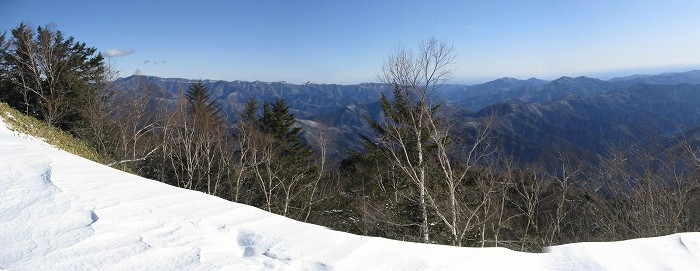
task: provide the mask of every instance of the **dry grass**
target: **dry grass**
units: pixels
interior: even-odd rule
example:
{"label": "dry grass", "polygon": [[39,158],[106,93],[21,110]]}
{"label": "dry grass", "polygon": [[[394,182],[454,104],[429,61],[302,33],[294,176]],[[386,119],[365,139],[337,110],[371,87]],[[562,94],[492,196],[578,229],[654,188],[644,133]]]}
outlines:
{"label": "dry grass", "polygon": [[51,145],[57,148],[99,163],[106,164],[112,160],[102,155],[82,141],[72,135],[35,118],[26,115],[10,107],[8,104],[0,102],[0,116],[11,130],[22,133],[38,138]]}

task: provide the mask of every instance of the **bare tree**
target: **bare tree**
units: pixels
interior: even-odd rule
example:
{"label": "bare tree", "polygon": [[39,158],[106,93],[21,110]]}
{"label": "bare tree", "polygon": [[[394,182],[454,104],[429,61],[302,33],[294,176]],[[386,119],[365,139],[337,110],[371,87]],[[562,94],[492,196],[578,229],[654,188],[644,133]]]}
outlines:
{"label": "bare tree", "polygon": [[143,161],[147,159],[162,147],[162,143],[158,142],[153,135],[154,131],[164,124],[156,113],[160,107],[166,106],[156,98],[160,96],[157,87],[144,81],[142,77],[137,74],[137,80],[135,88],[131,91],[119,90],[115,90],[106,107],[110,108],[110,113],[115,131],[112,154],[116,160],[109,166],[117,166],[127,164],[133,165],[134,163]]}
{"label": "bare tree", "polygon": [[482,191],[483,198],[488,198],[484,207],[479,210],[481,214],[481,245],[485,247],[487,243],[497,247],[504,245],[514,249],[518,247],[516,244],[520,240],[507,238],[515,238],[512,235],[502,238],[501,232],[505,229],[511,227],[518,217],[522,217],[522,213],[513,208],[512,194],[517,188],[518,179],[521,177],[516,167],[514,160],[507,157],[502,153],[498,153],[488,159],[483,168],[477,183],[477,191]]}
{"label": "bare tree", "polygon": [[249,173],[250,167],[249,163],[251,154],[255,149],[251,141],[253,137],[252,132],[253,126],[240,120],[239,123],[235,126],[236,132],[236,137],[233,150],[235,163],[232,162],[230,170],[234,171],[230,175],[235,176],[235,178],[229,178],[231,190],[231,199],[236,202],[241,202],[241,196],[242,185]]}
{"label": "bare tree", "polygon": [[304,221],[307,222],[312,211],[312,208],[315,203],[317,193],[320,188],[320,184],[322,180],[326,175],[328,168],[328,153],[330,142],[330,136],[328,130],[323,126],[319,127],[318,135],[316,138],[316,144],[319,150],[319,156],[316,160],[317,166],[316,165],[315,179],[309,183],[308,192],[308,199],[307,203],[305,207],[306,213],[304,217]]}
{"label": "bare tree", "polygon": [[[525,227],[522,231],[521,237],[519,241],[521,242],[520,250],[530,249],[530,244],[534,243],[534,239],[538,236],[540,231],[538,223],[538,211],[544,192],[544,182],[543,177],[545,174],[538,166],[525,171],[517,176],[513,176],[515,184],[515,192],[518,199],[513,199],[514,205],[518,207],[518,212],[524,216],[525,220]],[[534,232],[533,236],[529,233],[532,231]]]}
{"label": "bare tree", "polygon": [[[457,189],[463,188],[469,173],[473,173],[473,169],[487,156],[491,155],[495,151],[491,147],[490,134],[495,118],[491,116],[481,123],[471,122],[474,134],[471,142],[463,142],[464,154],[453,143],[454,139],[450,136],[452,127],[444,117],[438,121],[435,117],[426,119],[430,141],[436,149],[436,159],[439,166],[439,171],[448,195],[442,196],[438,199],[431,195],[430,191],[426,191],[427,199],[437,215],[449,229],[453,245],[461,245],[465,235],[477,225],[478,215],[482,208],[486,208],[496,187],[494,181],[495,177],[489,180],[489,185],[481,187],[485,189],[477,204],[468,204],[462,201],[462,197]],[[447,200],[447,204],[438,203],[437,200]]]}
{"label": "bare tree", "polygon": [[231,143],[224,117],[219,114],[219,108],[214,99],[210,98],[206,87],[201,81],[191,85],[187,93],[180,96],[176,102],[175,110],[167,116],[164,151],[170,166],[170,171],[178,182],[178,186],[216,195],[221,191],[223,185],[228,184],[225,180],[228,176],[230,164],[230,154]]}
{"label": "bare tree", "polygon": [[433,118],[436,108],[431,104],[430,97],[432,92],[452,77],[453,67],[455,56],[453,47],[444,42],[432,38],[420,43],[416,53],[409,49],[399,48],[385,60],[379,77],[381,81],[394,86],[394,103],[389,102],[386,96],[382,96],[382,105],[386,118],[381,124],[374,122],[373,126],[380,134],[379,143],[386,152],[390,160],[400,168],[418,189],[419,204],[422,220],[420,228],[422,242],[430,242],[428,214],[426,166],[427,145],[429,140],[429,120]]}
{"label": "bare tree", "polygon": [[113,137],[114,133],[114,129],[113,125],[114,121],[113,116],[114,111],[111,102],[116,92],[114,81],[118,76],[118,72],[113,67],[109,58],[105,66],[105,74],[95,81],[96,91],[92,97],[85,97],[85,102],[80,110],[81,114],[85,116],[85,121],[74,131],[78,136],[91,145],[99,152],[108,156],[113,156],[114,145]]}
{"label": "bare tree", "polygon": [[273,202],[277,187],[277,183],[275,177],[277,173],[274,167],[273,159],[274,150],[272,136],[259,132],[251,135],[250,160],[249,164],[253,171],[263,194],[267,211],[272,212]]}
{"label": "bare tree", "polygon": [[573,180],[581,174],[582,170],[580,164],[575,163],[570,156],[570,154],[557,150],[556,156],[552,164],[554,168],[547,172],[547,176],[555,185],[554,203],[555,209],[554,209],[551,221],[551,230],[547,237],[545,245],[554,245],[556,239],[562,232],[562,225],[569,214],[568,201],[570,200],[569,196],[569,192],[573,184]]}
{"label": "bare tree", "polygon": [[696,174],[697,168],[693,146],[698,143],[682,134],[676,145],[664,150],[665,146],[652,143],[632,150],[614,149],[608,156],[601,159],[601,165],[602,179],[598,187],[609,194],[610,207],[602,210],[600,217],[607,239],[623,239],[656,236],[684,231],[692,231],[698,228],[693,226],[692,217],[697,216],[696,210],[697,204],[693,196],[700,187]]}
{"label": "bare tree", "polygon": [[249,133],[251,146],[246,148],[250,149],[248,167],[252,169],[256,180],[259,185],[260,191],[264,195],[265,207],[269,212],[276,212],[286,216],[291,216],[290,210],[292,201],[301,193],[301,183],[306,176],[304,172],[298,172],[295,174],[288,174],[277,147],[276,148],[275,139],[269,134],[258,131],[254,131],[250,135]]}

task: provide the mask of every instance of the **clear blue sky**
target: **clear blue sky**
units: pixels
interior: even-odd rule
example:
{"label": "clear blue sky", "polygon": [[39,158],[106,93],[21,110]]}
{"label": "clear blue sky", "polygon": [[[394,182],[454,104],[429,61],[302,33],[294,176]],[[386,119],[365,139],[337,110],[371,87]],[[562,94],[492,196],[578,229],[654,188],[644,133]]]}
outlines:
{"label": "clear blue sky", "polygon": [[319,1],[147,1],[64,1],[0,0],[0,30],[9,30],[23,21],[39,26],[52,22],[63,32],[104,52],[121,50],[125,55],[111,58],[121,76],[132,75],[136,69],[147,75],[201,79],[245,80],[334,83],[346,84],[375,81],[383,59],[399,44],[412,48],[421,40],[432,36],[452,43],[458,53],[455,83],[478,82],[504,77],[553,79],[562,76],[592,76],[605,77],[643,72],[679,71],[700,68],[700,1],[564,1]]}

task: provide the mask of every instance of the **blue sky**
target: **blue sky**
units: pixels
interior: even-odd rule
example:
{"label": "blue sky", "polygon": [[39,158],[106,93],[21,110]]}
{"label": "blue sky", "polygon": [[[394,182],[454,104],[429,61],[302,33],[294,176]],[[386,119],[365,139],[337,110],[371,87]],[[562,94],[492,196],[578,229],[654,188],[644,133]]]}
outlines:
{"label": "blue sky", "polygon": [[383,59],[398,46],[415,47],[420,40],[433,36],[453,44],[458,55],[454,83],[477,83],[504,77],[553,79],[562,76],[585,76],[607,77],[637,73],[651,73],[700,69],[700,1],[443,1],[212,1],[58,1],[0,0],[0,30],[9,30],[23,21],[38,26],[54,22],[58,29],[103,52],[124,52],[111,60],[122,76],[128,76],[138,70],[147,75],[201,79],[245,80],[334,83],[346,84],[375,81]]}

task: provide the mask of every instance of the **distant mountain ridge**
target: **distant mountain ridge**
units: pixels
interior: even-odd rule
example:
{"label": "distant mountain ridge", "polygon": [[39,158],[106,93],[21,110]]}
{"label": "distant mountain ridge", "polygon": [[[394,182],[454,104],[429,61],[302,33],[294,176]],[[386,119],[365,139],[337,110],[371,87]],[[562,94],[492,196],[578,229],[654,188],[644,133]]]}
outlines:
{"label": "distant mountain ridge", "polygon": [[640,83],[645,84],[660,84],[665,85],[685,83],[690,84],[700,84],[700,70],[694,70],[692,71],[676,73],[664,73],[656,75],[634,75],[623,77],[619,77],[613,78],[608,81],[613,83],[627,85]]}
{"label": "distant mountain ridge", "polygon": [[[510,151],[525,160],[532,160],[545,150],[555,146],[567,146],[581,149],[592,154],[602,153],[613,144],[643,140],[642,134],[651,127],[668,136],[676,132],[678,127],[690,128],[700,124],[694,116],[700,116],[700,99],[693,93],[700,93],[700,77],[700,71],[691,71],[683,73],[668,73],[656,75],[636,75],[611,79],[607,81],[586,77],[563,77],[550,81],[533,78],[522,80],[507,77],[476,85],[445,84],[434,92],[433,99],[460,113],[455,116],[458,122],[470,121],[481,118],[491,112],[496,112],[503,123],[496,129]],[[378,101],[383,93],[391,95],[389,86],[376,83],[352,85],[320,84],[308,83],[300,85],[283,82],[259,82],[202,80],[219,101],[230,120],[235,120],[243,104],[252,98],[267,102],[283,97],[297,117],[308,138],[314,137],[322,127],[335,137],[339,148],[362,149],[359,135],[372,136],[372,131],[363,119],[364,114],[379,120],[383,116]],[[196,80],[176,78],[161,78],[149,76],[132,76],[115,81],[123,89],[134,90],[138,84],[149,84],[161,90],[165,99],[172,99]]]}
{"label": "distant mountain ridge", "polygon": [[[562,77],[547,83],[538,80],[535,84],[526,83],[516,84],[509,88],[503,88],[497,91],[491,93],[465,97],[452,103],[458,106],[473,110],[478,110],[490,105],[503,102],[512,103],[544,102],[560,98],[567,95],[590,96],[602,94],[615,88],[613,84],[598,79],[585,77],[569,78],[571,77]],[[471,88],[483,87],[482,84]]]}
{"label": "distant mountain ridge", "polygon": [[[300,85],[278,82],[202,80],[220,104],[223,111],[231,121],[235,121],[246,102],[251,99],[256,99],[260,102],[271,102],[279,98],[284,98],[286,102],[299,121],[299,125],[305,127],[304,132],[307,137],[312,137],[318,134],[315,130],[326,126],[337,140],[343,142],[343,146],[355,149],[361,148],[360,140],[356,138],[358,133],[366,131],[369,127],[362,119],[362,115],[367,114],[377,117],[380,110],[377,102],[380,98],[382,92],[388,90],[385,85],[374,83],[368,83],[353,85],[319,84],[308,83]],[[155,89],[159,90],[158,94],[165,99],[174,100],[179,93],[183,92],[194,82],[199,81],[179,78],[162,78],[151,76],[131,76],[124,78],[120,78],[115,81],[118,88],[128,91],[133,91],[138,88]]]}
{"label": "distant mountain ridge", "polygon": [[[583,76],[574,78],[565,76],[552,81],[548,81],[535,78],[524,80],[506,77],[480,84],[470,85],[448,84],[437,90],[434,98],[439,100],[475,111],[496,103],[507,102],[521,103],[534,102],[543,102],[560,98],[567,95],[590,96],[598,95],[616,88],[627,87],[636,84],[652,84],[671,85],[684,83],[691,84],[700,84],[700,70],[679,73],[665,73],[657,75],[635,75],[613,78],[607,81]],[[317,84],[309,82],[300,85],[281,82],[202,80],[219,100],[241,104],[253,97],[264,100],[273,100],[277,98],[285,98],[301,115],[310,116],[302,108],[309,107],[320,109],[328,109],[323,112],[333,112],[336,108],[350,105],[367,104],[377,101],[381,94],[390,90],[387,86],[377,83],[365,83],[353,85]],[[171,94],[175,94],[186,89],[195,80],[179,78],[162,78],[151,76],[130,76],[117,79],[117,83],[127,89],[133,89],[138,80],[158,87]]]}
{"label": "distant mountain ridge", "polygon": [[632,86],[614,90],[601,95],[585,97],[581,96],[567,96],[560,99],[539,103],[527,103],[523,104],[503,103],[490,106],[468,117],[479,119],[489,114],[495,114],[499,122],[495,130],[505,143],[506,150],[526,161],[536,159],[541,154],[551,148],[564,148],[580,150],[582,155],[593,155],[605,153],[610,147],[634,144],[645,144],[652,140],[649,136],[655,136],[662,140],[669,140],[679,133],[700,126],[700,85],[681,84],[675,85],[652,85],[639,84]]}
{"label": "distant mountain ridge", "polygon": [[[299,85],[291,84],[284,82],[260,82],[208,80],[202,80],[216,99],[220,101],[225,110],[231,117],[235,117],[238,108],[248,100],[254,98],[264,101],[272,101],[278,98],[284,98],[297,115],[303,118],[322,113],[327,113],[344,106],[370,103],[378,100],[381,94],[382,84],[368,83],[353,85],[317,84],[310,83]],[[120,78],[116,80],[117,85],[128,90],[132,90],[139,84],[150,84],[164,91],[168,97],[186,90],[190,84],[199,80],[192,80],[177,78],[162,78],[151,76],[131,76],[124,78]]]}

